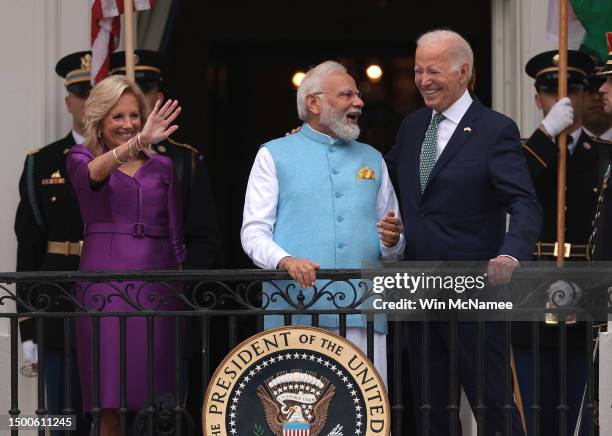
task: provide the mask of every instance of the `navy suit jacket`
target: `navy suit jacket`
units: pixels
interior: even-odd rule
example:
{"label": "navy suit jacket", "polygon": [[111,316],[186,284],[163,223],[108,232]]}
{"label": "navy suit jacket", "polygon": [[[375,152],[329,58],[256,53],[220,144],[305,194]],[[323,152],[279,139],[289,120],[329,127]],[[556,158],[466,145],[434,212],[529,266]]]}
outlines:
{"label": "navy suit jacket", "polygon": [[[396,143],[386,157],[389,172],[400,198],[406,243],[404,260],[445,261],[472,261],[487,260],[503,254],[512,256],[519,260],[530,260],[541,228],[542,214],[525,161],[517,126],[511,119],[484,106],[474,99],[433,168],[425,191],[421,194],[419,178],[419,165],[421,145],[432,116],[432,108],[423,108],[407,116],[400,127]],[[506,234],[506,212],[511,215],[509,230]]]}

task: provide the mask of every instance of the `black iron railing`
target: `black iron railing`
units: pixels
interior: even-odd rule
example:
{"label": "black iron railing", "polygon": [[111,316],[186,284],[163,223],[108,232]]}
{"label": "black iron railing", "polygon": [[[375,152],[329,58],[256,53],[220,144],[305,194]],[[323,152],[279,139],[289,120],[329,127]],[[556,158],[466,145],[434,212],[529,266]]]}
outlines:
{"label": "black iron railing", "polygon": [[[290,325],[294,314],[310,315],[313,326],[317,326],[322,315],[337,315],[340,335],[347,336],[347,316],[357,314],[366,315],[367,356],[374,361],[374,315],[386,312],[391,328],[390,346],[392,427],[394,435],[409,434],[404,418],[407,394],[402,351],[405,347],[401,325],[407,322],[421,322],[423,337],[420,350],[423,371],[420,389],[421,393],[419,434],[429,434],[431,427],[431,378],[429,349],[431,345],[430,322],[441,322],[434,316],[431,321],[428,316],[411,318],[397,312],[363,308],[364,304],[376,298],[395,302],[402,293],[396,290],[384,293],[373,293],[371,277],[388,274],[388,270],[320,270],[316,277],[323,285],[306,294],[291,283],[278,281],[290,279],[286,272],[255,270],[217,270],[210,271],[103,272],[97,273],[60,272],[0,273],[0,305],[15,301],[20,310],[0,313],[0,317],[10,318],[10,346],[11,407],[8,413],[13,418],[27,413],[20,410],[18,355],[19,351],[18,324],[21,317],[36,321],[39,367],[44,366],[47,336],[46,324],[51,320],[63,320],[64,386],[65,393],[63,415],[74,415],[75,405],[70,393],[75,363],[71,356],[74,345],[74,320],[83,317],[91,318],[93,361],[93,407],[89,410],[94,436],[100,434],[101,414],[99,384],[102,380],[99,364],[101,318],[115,317],[119,321],[120,375],[121,382],[119,411],[121,434],[130,434],[128,410],[126,400],[127,321],[139,316],[146,320],[147,361],[147,398],[143,412],[145,434],[186,434],[190,432],[189,417],[182,400],[185,396],[184,319],[197,319],[199,323],[202,385],[201,392],[205,390],[213,370],[210,352],[211,338],[226,334],[229,352],[248,333],[254,334],[263,329],[265,315],[283,315],[284,325]],[[588,289],[583,289],[579,302],[571,307],[556,303],[555,292],[548,295],[549,306],[520,303],[534,301],[533,296],[544,291],[535,282],[547,272],[562,277],[564,272],[551,268],[547,271],[526,269],[517,271],[512,286],[529,288],[514,294],[515,311],[525,319],[542,320],[546,313],[555,313],[561,321],[569,313],[579,313],[585,324],[584,348],[586,379],[582,424],[587,435],[596,434],[596,409],[593,358],[593,326],[598,319],[607,319],[612,296],[605,283],[610,283],[610,268],[603,268],[567,273],[575,280],[577,275],[589,281]],[[155,381],[151,364],[153,357],[154,320],[158,317],[174,318],[174,356],[176,369],[174,403],[165,416],[158,405],[154,387]],[[511,315],[499,315],[495,320],[504,322],[504,430],[507,435],[514,434],[512,418],[515,408],[512,374]],[[477,397],[473,409],[477,423],[478,435],[484,435],[487,421],[487,405],[485,401],[485,328],[487,321],[475,318],[478,333],[477,364]],[[530,328],[533,371],[533,398],[524,398],[525,406],[534,413],[529,434],[540,434],[540,322],[532,322]],[[557,327],[560,368],[557,412],[560,436],[566,435],[567,409],[565,387],[568,374],[565,366],[567,337],[565,322],[559,322]],[[443,320],[449,323],[449,379],[452,386],[459,385],[457,328],[464,319],[458,317]],[[458,434],[459,418],[459,390],[452,388],[449,393],[447,410],[452,434]],[[46,417],[44,373],[39,371],[36,416]],[[108,312],[108,305],[120,299],[130,310]],[[289,303],[291,310],[270,310],[270,304],[280,300]],[[210,331],[211,319],[223,318],[225,327],[219,331]],[[180,302],[181,309],[160,310],[169,301]],[[312,305],[325,300],[331,309],[311,310]],[[342,283],[345,289],[342,295],[334,291],[333,284]],[[246,320],[254,321],[250,332],[240,328]],[[266,294],[261,292],[264,282],[271,287]],[[155,284],[159,291],[150,291],[150,284]],[[12,428],[12,435],[18,434],[19,428]],[[521,278],[531,284],[521,286]]]}

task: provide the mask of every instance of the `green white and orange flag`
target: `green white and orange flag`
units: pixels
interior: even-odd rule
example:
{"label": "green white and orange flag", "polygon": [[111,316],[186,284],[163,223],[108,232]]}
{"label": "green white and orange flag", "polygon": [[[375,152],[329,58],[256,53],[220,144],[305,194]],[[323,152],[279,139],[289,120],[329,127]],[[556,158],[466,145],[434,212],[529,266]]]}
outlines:
{"label": "green white and orange flag", "polygon": [[[606,39],[606,31],[612,31],[612,0],[570,0],[568,31],[568,48],[582,51],[588,54],[596,55],[603,63],[608,57],[608,51]],[[549,40],[557,42],[559,33],[559,0],[549,0],[547,31],[546,36]]]}

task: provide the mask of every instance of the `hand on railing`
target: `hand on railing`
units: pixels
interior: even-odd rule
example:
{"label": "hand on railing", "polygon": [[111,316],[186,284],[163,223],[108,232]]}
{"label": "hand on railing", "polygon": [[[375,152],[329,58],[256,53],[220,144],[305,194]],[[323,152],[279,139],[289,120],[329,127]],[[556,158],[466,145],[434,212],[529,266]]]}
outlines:
{"label": "hand on railing", "polygon": [[496,286],[505,284],[511,281],[513,272],[519,265],[515,259],[505,255],[500,255],[495,258],[490,260],[487,267],[487,273],[489,282],[491,286]]}
{"label": "hand on railing", "polygon": [[299,283],[302,288],[306,288],[315,285],[316,277],[315,270],[320,268],[320,265],[307,259],[300,259],[288,256],[281,259],[278,264],[278,269],[282,269],[287,270],[292,278]]}

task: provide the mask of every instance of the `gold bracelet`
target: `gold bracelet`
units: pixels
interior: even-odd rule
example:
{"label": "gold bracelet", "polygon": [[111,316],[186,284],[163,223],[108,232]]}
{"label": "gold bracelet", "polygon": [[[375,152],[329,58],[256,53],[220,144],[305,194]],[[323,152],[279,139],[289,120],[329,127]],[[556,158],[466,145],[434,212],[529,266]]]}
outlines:
{"label": "gold bracelet", "polygon": [[117,162],[121,165],[122,164],[127,163],[127,161],[121,161],[118,157],[116,152],[116,148],[113,148],[112,151],[113,156],[116,161]]}
{"label": "gold bracelet", "polygon": [[142,145],[140,137],[140,133],[136,135],[137,146],[141,151],[145,151],[149,149],[150,149],[151,145],[150,143],[146,148],[141,147],[143,146]]}
{"label": "gold bracelet", "polygon": [[128,153],[129,158],[132,158],[136,156],[141,151],[136,145],[136,149],[137,148],[135,152],[132,152],[131,147],[131,145],[135,142],[135,138],[131,138],[127,143]]}

